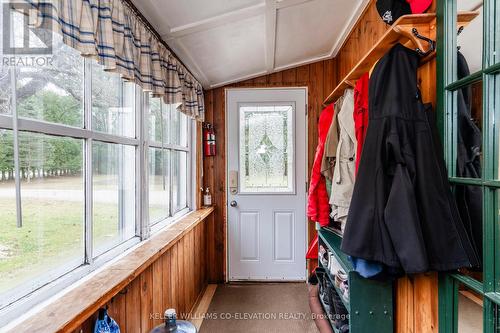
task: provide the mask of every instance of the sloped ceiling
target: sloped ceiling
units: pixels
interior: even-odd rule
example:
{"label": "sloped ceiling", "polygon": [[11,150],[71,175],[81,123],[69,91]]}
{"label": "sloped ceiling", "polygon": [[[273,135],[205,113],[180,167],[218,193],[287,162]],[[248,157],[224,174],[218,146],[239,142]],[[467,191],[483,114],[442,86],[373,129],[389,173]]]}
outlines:
{"label": "sloped ceiling", "polygon": [[335,56],[355,22],[362,13],[369,0],[133,0],[133,2],[180,58],[207,89],[328,58]]}

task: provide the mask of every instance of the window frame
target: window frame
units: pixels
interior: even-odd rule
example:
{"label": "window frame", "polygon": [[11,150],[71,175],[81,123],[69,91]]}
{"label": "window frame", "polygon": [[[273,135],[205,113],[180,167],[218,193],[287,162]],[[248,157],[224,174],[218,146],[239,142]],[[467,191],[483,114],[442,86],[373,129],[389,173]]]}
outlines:
{"label": "window frame", "polygon": [[[92,59],[83,58],[82,73],[83,119],[82,128],[35,119],[18,117],[16,110],[17,102],[15,95],[11,102],[12,114],[0,114],[0,128],[14,131],[14,168],[17,175],[19,174],[19,150],[17,139],[21,132],[39,133],[59,137],[67,137],[83,140],[83,159],[82,172],[84,192],[83,230],[84,252],[79,265],[63,265],[37,276],[39,283],[35,284],[33,279],[6,292],[7,297],[0,305],[0,327],[18,318],[20,313],[26,312],[36,304],[45,300],[78,281],[110,261],[114,259],[168,225],[175,223],[178,219],[194,209],[195,184],[192,180],[196,174],[196,165],[193,161],[195,150],[196,134],[194,130],[195,121],[187,117],[187,146],[165,145],[168,149],[184,151],[187,153],[187,184],[186,193],[187,203],[186,207],[153,225],[149,224],[148,179],[148,159],[149,137],[148,100],[145,96],[149,93],[142,90],[138,85],[134,85],[135,105],[135,137],[123,136],[92,130]],[[92,223],[93,219],[93,194],[92,149],[94,141],[132,146],[135,150],[135,233],[131,238],[127,239],[107,250],[94,258]],[[15,177],[17,218],[22,220],[21,209],[21,198],[19,177]],[[9,68],[12,82],[16,84],[15,68]],[[121,88],[126,84],[122,79]]]}
{"label": "window frame", "polygon": [[[193,176],[195,175],[194,164],[192,163],[193,153],[193,146],[192,142],[196,142],[196,138],[193,135],[193,120],[187,117],[186,132],[187,141],[186,146],[176,144],[172,144],[170,138],[166,144],[162,134],[162,138],[161,142],[156,141],[151,139],[148,126],[150,113],[150,99],[153,98],[149,92],[144,92],[143,95],[144,102],[143,103],[145,115],[144,119],[146,135],[145,136],[145,153],[147,165],[146,166],[147,186],[146,190],[148,197],[147,204],[144,208],[148,217],[146,219],[149,224],[148,234],[152,234],[173,223],[188,212],[193,208],[191,197],[192,192],[195,192],[192,182]],[[167,167],[170,188],[169,189],[169,215],[156,221],[151,221],[149,214],[149,148],[161,149],[163,152],[170,151],[169,165]],[[187,156],[187,179],[186,206],[174,212],[173,205],[172,176],[172,170],[173,162],[172,153],[178,151],[185,152]],[[160,100],[161,113],[163,122],[164,108],[168,107],[169,119],[170,121],[171,112],[181,112],[176,110],[174,106],[166,104]],[[169,135],[172,136],[172,131],[169,131]]]}
{"label": "window frame", "polygon": [[[497,31],[500,16],[497,12],[500,8],[493,0],[483,0],[483,44],[482,69],[458,81],[456,72],[457,64],[457,24],[456,20],[457,0],[443,0],[438,2],[437,22],[438,34],[437,76],[437,99],[438,125],[443,142],[449,180],[452,185],[474,185],[482,187],[483,201],[482,213],[483,237],[483,283],[461,273],[439,273],[439,333],[452,333],[458,331],[458,286],[463,285],[483,296],[483,332],[496,332],[495,322],[500,320],[495,316],[495,307],[500,307],[500,290],[496,286],[500,280],[500,271],[496,264],[500,259],[500,237],[500,220],[497,201],[500,197],[500,181],[495,173],[498,169],[500,156],[495,151],[500,141],[498,128],[495,132],[495,119],[500,119],[500,110],[495,109],[495,103],[500,101],[500,91],[493,91],[495,80],[500,80],[500,62],[489,55],[495,55],[495,46],[500,52],[500,45],[495,45],[495,38],[500,38],[500,34],[495,37],[495,23]],[[457,128],[456,91],[478,81],[483,81],[482,94],[483,113],[482,132],[483,159],[481,178],[464,178],[455,176],[457,151],[456,134]]]}

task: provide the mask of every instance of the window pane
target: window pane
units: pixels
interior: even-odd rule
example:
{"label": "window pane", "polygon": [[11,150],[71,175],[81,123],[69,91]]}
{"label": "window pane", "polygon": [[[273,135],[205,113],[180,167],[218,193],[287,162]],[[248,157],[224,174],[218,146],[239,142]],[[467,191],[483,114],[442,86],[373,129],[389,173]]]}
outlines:
{"label": "window pane", "polygon": [[152,224],[168,217],[169,215],[169,206],[170,202],[169,198],[170,194],[170,188],[168,171],[169,159],[169,151],[156,148],[149,148],[149,222]]}
{"label": "window pane", "polygon": [[186,115],[180,112],[176,109],[176,105],[169,105],[170,110],[171,114],[170,122],[171,134],[171,143],[176,145],[187,146],[187,133],[188,119]]}
{"label": "window pane", "polygon": [[470,258],[473,263],[479,263],[471,269],[461,269],[461,272],[479,281],[483,280],[482,272],[483,242],[483,220],[482,215],[483,194],[481,186],[465,185],[456,184],[453,193],[455,198],[460,216],[473,249],[471,256],[474,256],[478,259]]}
{"label": "window pane", "polygon": [[[51,65],[37,66],[16,67],[16,85],[17,111],[19,116],[79,127],[83,126],[83,59],[77,51],[63,44],[62,39],[59,34],[53,34],[54,38],[53,60]],[[5,91],[10,84],[3,77],[1,90]]]}
{"label": "window pane", "polygon": [[9,67],[0,65],[0,114],[11,114],[11,108],[12,88],[10,72]]}
{"label": "window pane", "polygon": [[131,137],[135,137],[135,84],[130,82],[124,82],[118,74],[104,71],[101,66],[93,62],[92,65],[92,128],[97,131],[118,135]]}
{"label": "window pane", "polygon": [[[19,272],[23,269],[23,260],[29,259],[29,256],[23,253],[23,248],[17,246],[22,238],[21,232],[26,232],[27,229],[21,229],[17,228],[16,217],[16,198],[14,178],[13,137],[13,132],[9,130],[0,130],[0,227],[2,231],[0,234],[0,300],[2,299],[1,295],[5,292],[16,286],[18,278],[23,275]],[[1,300],[0,304],[4,304]]]}
{"label": "window pane", "polygon": [[468,25],[464,27],[462,32],[457,36],[457,43],[461,53],[463,54],[469,65],[471,73],[477,72],[483,68],[482,58],[483,54],[483,8],[482,1],[470,0],[457,0],[457,11],[479,11],[480,14],[472,21]]}
{"label": "window pane", "polygon": [[117,144],[93,142],[93,232],[94,254],[98,255],[131,238],[135,235],[135,147]]}
{"label": "window pane", "polygon": [[455,108],[458,116],[457,121],[457,132],[455,137],[457,144],[457,166],[455,171],[457,177],[470,178],[481,178],[481,169],[483,157],[482,142],[482,130],[483,117],[482,94],[482,81],[478,81],[456,91],[456,104]]}
{"label": "window pane", "polygon": [[161,108],[162,103],[160,98],[150,98],[149,101],[150,112],[149,115],[149,140],[158,142],[162,142],[162,138],[165,134],[165,130],[166,128],[164,118],[162,115],[162,106]]}
{"label": "window pane", "polygon": [[252,106],[241,106],[239,110],[239,121],[240,125],[239,138],[240,193],[272,192],[277,193],[288,193],[294,191],[294,177],[293,160],[294,156],[293,139],[294,135],[293,120],[293,105],[279,105],[261,106],[256,105]]}
{"label": "window pane", "polygon": [[[84,184],[82,172],[83,158],[83,140],[23,132],[19,133],[19,151],[22,210],[22,227],[16,227],[15,208],[13,204],[14,193],[14,182],[9,174],[7,181],[2,181],[1,189],[2,215],[1,222],[3,226],[0,236],[0,270],[2,278],[0,290],[5,290],[29,281],[31,287],[36,287],[45,282],[43,276],[50,272],[54,278],[82,264],[84,256]],[[10,151],[2,145],[2,149],[8,158],[1,160],[6,171],[13,166]],[[3,139],[11,141],[11,133],[8,138]]]}
{"label": "window pane", "polygon": [[465,286],[465,285],[460,284],[458,290],[458,300],[457,333],[483,333],[483,297]]}
{"label": "window pane", "polygon": [[172,161],[172,194],[173,196],[172,201],[173,211],[174,213],[186,207],[187,207],[187,153],[180,151],[171,151]]}

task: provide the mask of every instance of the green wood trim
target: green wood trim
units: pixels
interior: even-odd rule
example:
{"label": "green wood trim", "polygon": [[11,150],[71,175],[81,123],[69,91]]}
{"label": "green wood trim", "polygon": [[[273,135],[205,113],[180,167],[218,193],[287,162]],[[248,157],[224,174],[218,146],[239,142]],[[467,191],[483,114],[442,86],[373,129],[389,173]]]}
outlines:
{"label": "green wood trim", "polygon": [[449,177],[449,182],[455,185],[468,185],[483,186],[490,187],[494,189],[500,188],[500,180],[485,180],[478,178],[469,178],[453,177]]}
{"label": "green wood trim", "polygon": [[500,293],[496,292],[486,292],[484,296],[493,302],[497,304],[500,304]]}
{"label": "green wood trim", "polygon": [[442,273],[439,274],[438,287],[438,300],[439,308],[438,306],[439,316],[439,333],[448,333],[452,331],[453,327],[453,316],[454,314],[452,306],[454,302],[453,301],[453,280],[448,274]]}
{"label": "green wood trim", "polygon": [[482,71],[485,73],[488,74],[495,74],[499,72],[500,72],[500,62],[489,67]]}
{"label": "green wood trim", "polygon": [[449,177],[449,182],[453,184],[460,185],[471,185],[482,186],[484,183],[482,179],[478,178],[469,178],[453,177]]}
{"label": "green wood trim", "polygon": [[483,73],[482,71],[478,71],[468,76],[449,84],[444,88],[449,91],[454,91],[461,88],[465,87],[473,83],[480,81],[482,78]]}
{"label": "green wood trim", "polygon": [[474,279],[468,276],[460,274],[452,274],[451,277],[460,282],[469,288],[473,290],[478,293],[483,294],[483,285],[481,282]]}
{"label": "green wood trim", "polygon": [[346,273],[348,273],[353,270],[353,267],[347,256],[340,250],[342,239],[339,235],[334,232],[328,230],[323,228],[317,232],[319,236],[325,243],[330,249]]}
{"label": "green wood trim", "polygon": [[483,303],[483,331],[486,332],[497,332],[498,328],[495,324],[495,303],[491,302],[488,298],[484,298]]}
{"label": "green wood trim", "polygon": [[[497,190],[500,189],[500,177],[497,173],[500,157],[498,152],[500,139],[499,129],[495,127],[495,120],[498,126],[500,115],[500,91],[498,90],[500,66],[498,55],[494,56],[495,48],[500,48],[500,34],[496,31],[500,22],[499,4],[492,0],[485,0],[483,10],[483,70],[456,81],[456,60],[455,56],[456,32],[453,20],[456,16],[456,0],[438,0],[437,17],[438,45],[437,64],[437,80],[438,116],[441,122],[440,132],[443,140],[450,182],[454,184],[481,186],[483,190],[483,264],[484,268],[483,283],[462,274],[439,274],[439,333],[456,333],[458,329],[458,287],[460,283],[485,296],[483,316],[484,332],[495,332],[495,324],[498,320],[495,308],[500,302],[500,294],[494,291],[500,290],[500,265],[496,264],[498,253],[494,249],[500,249],[500,238],[499,207]],[[482,96],[483,108],[483,152],[482,179],[474,179],[455,177],[456,155],[457,112],[456,107],[456,90],[481,80],[483,81],[483,92]]]}

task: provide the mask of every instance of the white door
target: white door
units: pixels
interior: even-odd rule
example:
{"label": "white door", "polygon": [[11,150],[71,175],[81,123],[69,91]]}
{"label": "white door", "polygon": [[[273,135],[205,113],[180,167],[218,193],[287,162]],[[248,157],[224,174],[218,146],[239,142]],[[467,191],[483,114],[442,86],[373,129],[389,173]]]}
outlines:
{"label": "white door", "polygon": [[282,88],[278,89],[231,89],[226,92],[227,128],[227,155],[228,178],[227,185],[229,279],[233,281],[238,280],[305,280],[306,276],[306,197],[306,102],[307,92],[305,88]]}

